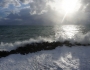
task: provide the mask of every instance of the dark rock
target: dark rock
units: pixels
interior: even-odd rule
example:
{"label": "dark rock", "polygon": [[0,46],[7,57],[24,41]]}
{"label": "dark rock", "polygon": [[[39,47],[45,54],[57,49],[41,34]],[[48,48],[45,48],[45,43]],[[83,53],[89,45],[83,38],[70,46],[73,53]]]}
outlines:
{"label": "dark rock", "polygon": [[8,51],[0,51],[0,58],[3,57],[5,57],[11,54],[19,54],[19,53],[23,55],[30,53],[34,53],[42,50],[50,50],[54,49],[59,46],[60,47],[64,45],[69,46],[67,47],[77,46],[75,45],[80,46],[89,46],[90,44],[81,44],[76,42],[73,44],[68,41],[63,41],[65,42],[50,42],[52,43],[47,42],[37,43],[27,44],[23,46],[21,46],[14,50]]}

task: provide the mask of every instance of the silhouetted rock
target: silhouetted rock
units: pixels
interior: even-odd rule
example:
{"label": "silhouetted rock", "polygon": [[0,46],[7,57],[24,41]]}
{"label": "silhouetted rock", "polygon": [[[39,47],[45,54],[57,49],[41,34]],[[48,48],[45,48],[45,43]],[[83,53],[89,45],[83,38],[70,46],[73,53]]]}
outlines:
{"label": "silhouetted rock", "polygon": [[52,43],[47,42],[37,43],[27,44],[23,46],[21,46],[13,50],[9,51],[0,51],[0,58],[3,57],[5,57],[11,54],[20,54],[24,55],[29,53],[33,53],[43,50],[50,50],[54,49],[59,46],[60,47],[64,45],[69,46],[67,47],[77,46],[75,45],[80,46],[89,46],[90,44],[81,44],[76,42],[73,44],[68,41],[63,41],[65,42],[50,42]]}

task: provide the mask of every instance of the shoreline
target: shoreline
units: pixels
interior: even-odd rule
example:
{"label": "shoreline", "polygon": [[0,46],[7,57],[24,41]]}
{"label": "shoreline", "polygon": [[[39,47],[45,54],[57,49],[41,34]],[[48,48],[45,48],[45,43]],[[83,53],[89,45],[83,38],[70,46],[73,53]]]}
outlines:
{"label": "shoreline", "polygon": [[44,50],[52,50],[56,48],[57,47],[62,47],[64,45],[68,47],[77,46],[90,46],[90,44],[84,44],[76,43],[76,42],[73,44],[68,41],[63,41],[65,42],[54,42],[48,43],[50,42],[43,42],[39,43],[35,42],[37,43],[26,44],[22,46],[17,47],[17,48],[10,51],[3,51],[5,50],[1,51],[0,52],[0,58],[8,56],[12,54],[19,54],[24,55],[29,53],[33,53]]}

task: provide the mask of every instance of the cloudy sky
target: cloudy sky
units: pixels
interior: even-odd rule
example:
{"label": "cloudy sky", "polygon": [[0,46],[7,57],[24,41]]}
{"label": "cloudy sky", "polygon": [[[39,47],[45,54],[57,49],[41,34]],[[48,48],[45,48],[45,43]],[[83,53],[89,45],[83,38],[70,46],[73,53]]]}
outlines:
{"label": "cloudy sky", "polygon": [[0,25],[48,25],[63,24],[89,24],[90,22],[90,0],[0,0]]}

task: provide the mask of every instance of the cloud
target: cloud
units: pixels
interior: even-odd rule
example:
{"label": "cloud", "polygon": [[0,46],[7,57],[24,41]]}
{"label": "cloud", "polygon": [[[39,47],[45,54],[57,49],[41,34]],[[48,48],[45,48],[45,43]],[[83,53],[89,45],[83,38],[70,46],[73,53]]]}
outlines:
{"label": "cloud", "polygon": [[43,14],[43,13],[48,11],[48,5],[49,1],[52,1],[50,0],[0,0],[0,7],[9,8],[10,4],[11,5],[15,7],[21,7],[23,5],[21,4],[26,4],[26,5],[30,4],[30,10],[31,8],[30,13],[33,14]]}
{"label": "cloud", "polygon": [[[30,2],[30,10],[31,8],[30,13],[30,14],[34,15],[32,14],[42,14],[46,12],[50,9],[54,10],[54,11],[58,12],[59,8],[58,10],[59,7],[57,7],[62,5],[60,5],[63,0],[33,0],[31,1]],[[82,12],[81,11],[83,12],[86,11],[89,11],[90,4],[90,0],[80,0],[81,6],[81,7],[78,11]],[[61,11],[60,9],[59,13]],[[26,0],[22,0],[24,1]]]}
{"label": "cloud", "polygon": [[[11,10],[10,9],[10,13],[4,18],[0,19],[0,24],[28,24],[32,25],[39,24],[43,25],[50,24],[55,24],[59,23],[60,24],[63,18],[65,13],[63,12],[61,11],[63,10],[59,10],[59,13],[58,10],[57,11],[59,4],[57,7],[56,4],[58,4],[54,2],[60,2],[63,0],[1,0],[0,5],[1,7],[5,7],[9,9],[9,6],[12,5],[15,7]],[[88,23],[90,22],[89,17],[90,19],[90,13],[89,15],[90,11],[90,8],[89,10],[90,6],[90,1],[88,0],[81,0],[81,4],[82,4],[80,9],[75,14],[71,15],[72,14],[67,15],[65,19],[65,23],[74,23],[72,22],[78,23],[82,23],[82,22],[86,24],[86,22]],[[5,18],[8,18],[8,20],[5,20]],[[6,11],[5,13],[7,13]]]}
{"label": "cloud", "polygon": [[[12,5],[16,7],[19,7],[22,6],[22,4],[26,4],[27,5],[27,4],[30,4],[30,8],[31,10],[30,11],[31,14],[33,15],[33,14],[42,14],[48,11],[50,7],[51,9],[56,10],[58,8],[58,6],[61,6],[59,5],[57,6],[57,8],[55,6],[58,4],[61,3],[62,0],[0,0],[0,7],[5,7],[5,8],[8,8],[9,6]],[[90,5],[90,0],[80,0],[82,5],[82,10],[86,11],[85,10],[89,10],[88,8],[89,8]],[[59,3],[56,3],[56,2],[59,2]],[[21,3],[23,3],[21,4]],[[56,9],[55,8],[56,8]]]}
{"label": "cloud", "polygon": [[47,7],[48,0],[35,0],[31,2],[30,3],[30,14],[41,14],[45,12],[47,12],[48,6]]}
{"label": "cloud", "polygon": [[19,18],[15,19],[17,21],[22,21],[22,19],[17,19]]}
{"label": "cloud", "polygon": [[9,20],[9,18],[2,18],[5,20]]}
{"label": "cloud", "polygon": [[29,4],[31,1],[32,0],[19,0],[24,4]]}
{"label": "cloud", "polygon": [[[58,23],[58,21],[60,22],[60,17],[54,12],[52,10],[47,12],[47,13],[39,15],[37,14],[32,15],[30,14],[30,9],[29,8],[25,8],[25,9],[20,10],[20,12],[18,14],[13,14],[13,13],[10,14],[6,17],[8,20],[5,20],[4,18],[0,21],[0,25],[53,25],[53,24],[57,24]],[[57,23],[54,23],[57,22]],[[19,15],[18,15],[19,14]]]}
{"label": "cloud", "polygon": [[22,6],[21,5],[18,0],[1,0],[0,3],[0,7],[5,7],[5,8],[9,7],[10,3],[11,4],[16,7]]}

